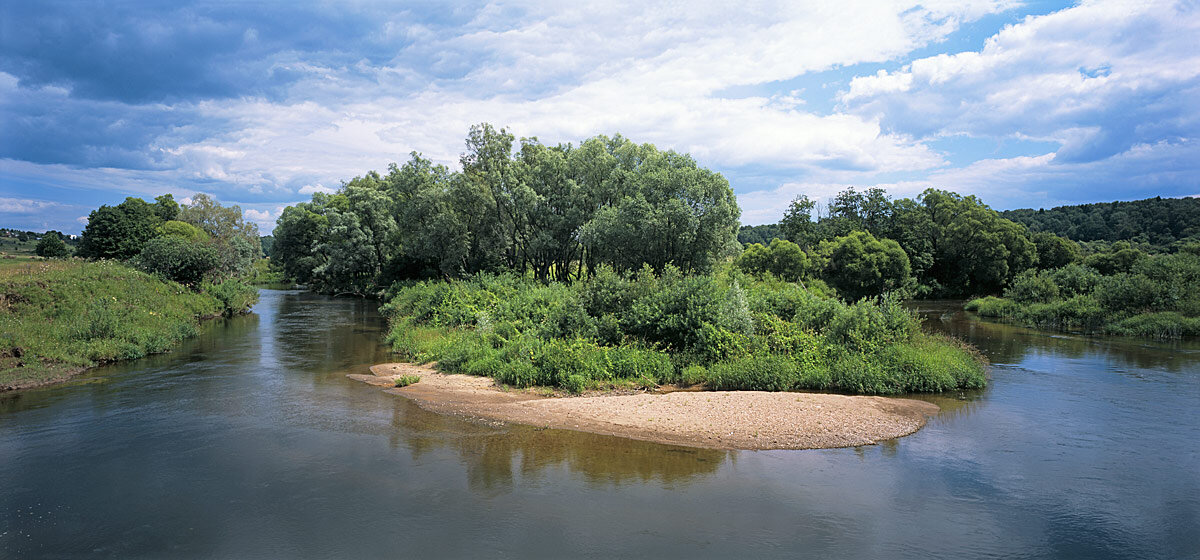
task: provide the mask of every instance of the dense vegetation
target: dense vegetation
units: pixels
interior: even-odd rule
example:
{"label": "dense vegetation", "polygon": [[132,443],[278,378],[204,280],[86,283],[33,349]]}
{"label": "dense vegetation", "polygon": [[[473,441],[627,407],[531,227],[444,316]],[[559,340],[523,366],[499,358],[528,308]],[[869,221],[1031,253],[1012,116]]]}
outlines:
{"label": "dense vegetation", "polygon": [[785,237],[816,257],[810,274],[847,289],[843,295],[852,298],[893,289],[903,289],[907,295],[925,297],[955,297],[974,294],[999,293],[1017,274],[1038,264],[1038,247],[1026,228],[1002,217],[973,196],[964,197],[952,192],[929,189],[914,199],[891,200],[882,189],[875,188],[862,192],[850,188],[833,198],[822,215],[814,218],[815,202],[802,195],[791,202],[779,226]]}
{"label": "dense vegetation", "polygon": [[[898,242],[861,231],[806,242],[804,246],[781,239],[743,249],[737,241],[739,209],[728,181],[683,155],[616,137],[595,137],[578,145],[547,146],[526,138],[515,148],[513,135],[485,124],[471,128],[460,172],[452,172],[414,154],[407,164],[352,179],[334,194],[316,193],[310,201],[285,209],[272,236],[272,263],[288,277],[325,293],[385,296],[393,347],[410,360],[436,361],[441,369],[493,376],[501,383],[519,386],[548,385],[572,390],[620,384],[701,383],[716,389],[812,389],[881,394],[979,387],[985,382],[980,358],[956,342],[920,334],[917,321],[884,292],[912,289],[912,265]],[[832,287],[853,302],[838,300]]]}
{"label": "dense vegetation", "polygon": [[200,318],[245,312],[257,299],[257,291],[244,281],[252,276],[260,252],[256,227],[244,221],[239,207],[223,207],[205,195],[197,195],[191,205],[180,206],[167,194],[151,204],[132,196],[117,206],[103,206],[91,213],[75,255],[97,261],[61,260],[71,253],[58,231],[42,234],[34,250],[47,261],[5,263],[0,280],[0,386],[22,386],[59,378],[86,366],[164,351],[194,332]]}
{"label": "dense vegetation", "polygon": [[253,294],[222,285],[199,291],[144,273],[114,261],[87,262],[72,260],[34,263],[7,263],[0,267],[0,388],[30,385],[62,377],[76,370],[110,361],[135,358],[167,350],[179,341],[195,334],[199,319],[248,308]]}
{"label": "dense vegetation", "polygon": [[648,265],[633,275],[603,264],[591,278],[570,284],[538,282],[530,277],[480,275],[464,280],[418,282],[396,287],[384,309],[392,323],[389,339],[396,352],[413,361],[435,361],[441,370],[493,376],[497,382],[519,387],[554,386],[577,392],[590,388],[668,383],[703,384],[712,389],[779,390],[808,389],[875,394],[935,391],[982,387],[985,381],[982,359],[958,342],[921,333],[918,320],[893,297],[848,304],[834,298],[818,296],[794,283],[771,278],[757,279],[728,268],[713,274],[688,274],[668,264],[659,275]]}
{"label": "dense vegetation", "polygon": [[1080,262],[1049,270],[1031,270],[1020,274],[1005,291],[1003,297],[985,297],[968,302],[967,308],[984,316],[1002,318],[1044,328],[1069,329],[1112,334],[1175,338],[1200,335],[1200,243],[1185,245],[1176,253],[1151,255],[1137,250],[1125,243],[1117,243],[1107,252],[1090,255]]}
{"label": "dense vegetation", "polygon": [[1114,242],[1123,241],[1148,245],[1160,252],[1166,251],[1180,243],[1200,241],[1200,198],[1154,198],[1145,200],[1063,206],[1047,210],[1020,209],[1003,212],[1004,217],[1026,225],[1034,232],[1048,232],[1081,242],[1102,241]]}
{"label": "dense vegetation", "polygon": [[762,225],[743,225],[739,228],[737,236],[738,242],[745,246],[754,243],[765,245],[769,245],[774,239],[785,239],[784,234],[779,224],[764,224]]}
{"label": "dense vegetation", "polygon": [[335,194],[314,193],[312,200],[285,209],[273,233],[272,259],[290,278],[325,293],[372,295],[401,279],[460,278],[483,272],[529,273],[539,280],[565,282],[591,276],[604,263],[621,272],[635,271],[647,264],[660,273],[669,263],[689,273],[709,271],[724,257],[739,252],[735,237],[739,212],[733,192],[721,175],[700,167],[688,156],[615,137],[594,137],[576,146],[566,144],[550,147],[526,138],[515,148],[513,135],[485,124],[471,128],[460,172],[452,172],[415,154],[402,166],[391,165],[386,176],[371,172],[348,182]]}

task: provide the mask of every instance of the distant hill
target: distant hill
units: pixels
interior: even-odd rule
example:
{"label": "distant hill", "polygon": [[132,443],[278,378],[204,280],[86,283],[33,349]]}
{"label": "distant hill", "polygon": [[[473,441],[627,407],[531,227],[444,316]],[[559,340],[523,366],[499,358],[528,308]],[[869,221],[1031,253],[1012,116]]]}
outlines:
{"label": "distant hill", "polygon": [[1046,231],[1078,241],[1138,241],[1162,247],[1166,247],[1180,240],[1191,237],[1200,237],[1200,198],[1155,198],[1142,200],[1063,206],[1050,209],[1020,209],[1001,212],[1002,217],[1024,224],[1033,232]]}
{"label": "distant hill", "polygon": [[785,238],[778,223],[753,226],[745,225],[741,226],[738,232],[738,240],[741,244],[746,245],[753,243],[758,243],[768,245],[775,238],[785,239]]}

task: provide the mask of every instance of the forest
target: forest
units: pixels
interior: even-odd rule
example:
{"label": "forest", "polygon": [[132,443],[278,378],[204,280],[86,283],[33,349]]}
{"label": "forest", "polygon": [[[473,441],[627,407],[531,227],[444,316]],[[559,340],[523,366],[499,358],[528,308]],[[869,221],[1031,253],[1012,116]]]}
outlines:
{"label": "forest", "polygon": [[1111,242],[1126,241],[1156,252],[1167,252],[1181,244],[1200,241],[1200,198],[1166,198],[1156,197],[1150,199],[1066,206],[1049,209],[1021,209],[1002,212],[1002,216],[1025,225],[1035,232],[1048,232],[1080,242]]}

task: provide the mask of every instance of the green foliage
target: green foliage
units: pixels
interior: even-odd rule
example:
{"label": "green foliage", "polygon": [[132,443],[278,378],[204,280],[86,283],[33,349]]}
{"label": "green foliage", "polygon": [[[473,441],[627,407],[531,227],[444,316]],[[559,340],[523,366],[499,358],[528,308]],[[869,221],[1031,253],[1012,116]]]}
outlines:
{"label": "green foliage", "polygon": [[875,296],[900,289],[907,285],[911,277],[911,266],[907,255],[897,242],[890,239],[879,239],[864,231],[854,231],[848,235],[820,243],[819,252],[825,262],[823,276],[840,293],[852,300],[870,296]]}
{"label": "green foliage", "polygon": [[799,280],[805,276],[809,267],[809,258],[796,244],[786,240],[775,239],[766,247],[756,243],[746,246],[744,251],[734,263],[738,268],[750,274],[757,274],[770,273],[780,278],[792,281]]}
{"label": "green foliage", "polygon": [[1200,234],[1200,198],[1168,198],[1156,197],[1144,200],[1064,206],[1046,210],[1021,209],[1002,212],[1004,217],[1026,225],[1034,232],[1047,232],[1082,242],[1103,241],[1110,242],[1136,240],[1164,249],[1179,241]]}
{"label": "green foliage", "polygon": [[1056,269],[1081,260],[1082,254],[1079,245],[1069,239],[1046,232],[1038,232],[1031,237],[1036,249],[1038,257],[1037,266],[1041,269]]}
{"label": "green foliage", "polygon": [[164,237],[174,237],[198,243],[207,241],[211,238],[205,231],[196,226],[189,223],[174,220],[164,222],[158,226],[157,231],[158,235]]}
{"label": "green foliage", "polygon": [[139,198],[130,197],[117,206],[103,206],[91,212],[87,224],[84,229],[78,253],[81,257],[97,259],[128,259],[140,253],[144,244],[158,235],[157,228],[162,222],[156,207]]}
{"label": "green foliage", "polygon": [[220,303],[222,315],[231,316],[246,312],[258,299],[258,292],[256,288],[239,280],[227,280],[217,283],[206,281],[201,284],[201,291],[216,299]]}
{"label": "green foliage", "polygon": [[405,387],[419,382],[421,378],[417,375],[403,375],[396,378],[394,382],[394,387]]}
{"label": "green foliage", "polygon": [[55,231],[47,231],[38,242],[35,249],[35,253],[39,256],[49,258],[64,258],[70,256],[70,250],[66,245],[62,238],[62,233]]}
{"label": "green foliage", "polygon": [[206,194],[196,194],[191,204],[181,207],[178,219],[196,227],[208,234],[221,259],[216,271],[224,277],[242,277],[248,275],[254,262],[262,257],[257,226],[244,220],[241,208],[236,205],[225,207]]}
{"label": "green foliage", "polygon": [[1031,269],[1018,275],[1004,293],[1005,297],[1009,298],[1019,303],[1047,303],[1059,298],[1059,289],[1057,283],[1050,275]]}
{"label": "green foliage", "polygon": [[782,230],[780,224],[765,224],[755,226],[743,225],[738,229],[737,239],[743,246],[755,243],[763,245],[769,245],[774,239],[785,239],[785,235]]}
{"label": "green foliage", "polygon": [[[65,262],[43,265],[33,272],[0,278],[0,301],[4,307],[0,315],[0,385],[29,382],[61,375],[72,370],[120,359],[131,359],[168,350],[181,340],[195,334],[199,318],[210,317],[226,312],[230,304],[208,292],[198,292],[111,261],[95,262]],[[244,311],[252,301],[244,297],[236,311]]]}
{"label": "green foliage", "polygon": [[[591,282],[546,285],[527,277],[482,275],[452,282],[417,282],[395,287],[383,311],[392,323],[389,341],[397,353],[413,361],[436,361],[442,370],[493,376],[498,383],[520,387],[551,386],[577,392],[588,388],[630,383],[649,388],[661,383],[706,384],[709,388],[783,390],[799,388],[878,393],[949,390],[984,383],[979,358],[960,345],[921,335],[918,320],[893,296],[847,304],[770,276],[759,280],[731,273],[687,277],[669,265],[660,277],[647,269],[635,275],[620,274],[610,268],[601,268]],[[902,363],[913,373],[923,364],[910,347],[928,349],[935,373],[894,374],[891,364]]]}
{"label": "green foliage", "polygon": [[182,236],[169,235],[154,239],[145,244],[141,252],[130,262],[136,267],[146,272],[158,275],[167,280],[194,287],[218,267],[221,261],[216,248],[210,244],[193,240]]}
{"label": "green foliage", "polygon": [[1045,328],[1078,329],[1091,332],[1172,338],[1191,335],[1195,317],[1200,316],[1200,256],[1189,252],[1170,254],[1148,255],[1119,244],[1113,252],[1105,254],[1109,274],[1103,275],[1095,269],[1073,263],[1055,270],[1022,273],[1005,293],[1007,299],[989,297],[970,301],[965,308],[985,316],[1003,318]]}
{"label": "green foliage", "polygon": [[458,174],[414,154],[404,166],[391,165],[386,176],[371,172],[347,182],[335,195],[316,193],[311,201],[286,208],[275,226],[272,256],[287,276],[323,292],[370,295],[387,289],[392,283],[431,278],[464,278],[483,273],[529,273],[542,282],[587,279],[607,265],[620,273],[632,273],[647,265],[659,273],[670,265],[686,272],[711,270],[737,247],[735,234],[740,211],[728,182],[719,174],[703,168],[686,155],[637,144],[619,136],[590,138],[579,145],[544,146],[533,139],[522,139],[517,147],[512,133],[483,124],[471,128]]}

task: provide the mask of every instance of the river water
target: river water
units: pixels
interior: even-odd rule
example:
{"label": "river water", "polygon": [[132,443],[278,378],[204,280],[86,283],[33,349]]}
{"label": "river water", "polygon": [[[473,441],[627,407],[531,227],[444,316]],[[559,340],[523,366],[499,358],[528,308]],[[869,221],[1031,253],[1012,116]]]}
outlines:
{"label": "river water", "polygon": [[79,557],[220,557],[225,558],[502,557],[1127,558],[1200,558],[1200,346],[1050,334],[972,320],[948,304],[919,304],[928,328],[961,336],[976,345],[993,363],[990,388],[976,393],[930,398],[944,410],[913,436],[871,447],[807,451],[729,452],[674,447],[574,432],[494,425],[427,413],[407,401],[343,377],[389,358],[379,344],[384,323],[371,302],[265,290],[254,314],[210,324],[202,335],[172,353],[93,371],[71,384],[0,395],[0,558]]}

